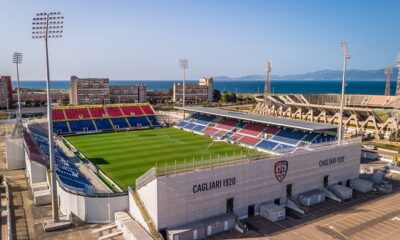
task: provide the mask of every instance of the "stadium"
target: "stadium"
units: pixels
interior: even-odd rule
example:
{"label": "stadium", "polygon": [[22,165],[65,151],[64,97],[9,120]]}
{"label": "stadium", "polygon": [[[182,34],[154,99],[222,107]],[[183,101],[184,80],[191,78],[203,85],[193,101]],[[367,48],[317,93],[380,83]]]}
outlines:
{"label": "stadium", "polygon": [[[186,112],[189,116],[168,128],[149,104],[115,104],[109,105],[53,107],[53,129],[56,136],[55,141],[58,205],[63,215],[75,217],[87,223],[109,223],[115,221],[114,212],[128,212],[149,234],[158,239],[200,239],[236,227],[240,227],[240,219],[253,215],[262,215],[267,203],[284,214],[285,208],[305,213],[308,205],[300,202],[300,198],[311,191],[321,196],[344,200],[327,189],[339,185],[348,189],[359,174],[361,139],[355,138],[337,142],[336,137],[337,127],[333,125],[232,111],[216,108],[194,107],[177,108]],[[26,169],[36,205],[45,204],[51,201],[48,176],[49,160],[49,150],[47,132],[47,123],[41,120],[32,120],[24,125],[23,135],[24,157],[18,155],[18,143],[7,143],[7,161]]]}

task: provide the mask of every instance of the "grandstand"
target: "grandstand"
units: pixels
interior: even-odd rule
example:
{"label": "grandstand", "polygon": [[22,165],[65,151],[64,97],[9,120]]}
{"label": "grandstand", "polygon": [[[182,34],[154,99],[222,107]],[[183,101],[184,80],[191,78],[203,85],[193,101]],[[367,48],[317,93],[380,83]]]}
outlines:
{"label": "grandstand", "polygon": [[193,113],[184,120],[175,125],[179,128],[199,134],[206,135],[216,139],[238,144],[248,147],[271,153],[282,153],[293,152],[299,149],[312,149],[314,144],[324,143],[336,140],[335,132],[336,128],[335,126],[323,124],[308,124],[305,122],[294,120],[289,120],[267,117],[262,117],[251,114],[247,114],[218,109],[211,109],[199,107],[188,107],[184,109]]}
{"label": "grandstand", "polygon": [[[56,171],[57,177],[60,183],[66,186],[76,192],[87,193],[96,191],[92,185],[88,180],[78,169],[57,145],[55,148],[55,161]],[[30,159],[48,167],[49,167],[49,150],[47,133],[43,132],[39,129],[34,127],[29,127],[28,129],[24,129],[24,138],[25,146],[27,146],[27,152]]]}
{"label": "grandstand", "polygon": [[105,106],[97,105],[86,105],[61,107],[53,108],[52,112],[53,116],[53,124],[54,132],[61,135],[82,133],[99,132],[104,132],[116,130],[123,130],[138,129],[154,127],[160,127],[161,125],[151,105],[147,104],[114,104]]}
{"label": "grandstand", "polygon": [[[400,107],[400,96],[372,95],[353,95],[349,94],[345,96],[345,103],[343,115],[343,124],[346,136],[356,136],[362,134],[367,136],[371,135],[380,139],[394,139],[399,136],[400,128],[396,117],[396,113]],[[250,110],[253,114],[291,119],[295,119],[320,123],[335,124],[339,124],[340,112],[340,94],[274,94],[268,96],[265,102],[263,97],[256,97],[257,104],[254,109]]]}

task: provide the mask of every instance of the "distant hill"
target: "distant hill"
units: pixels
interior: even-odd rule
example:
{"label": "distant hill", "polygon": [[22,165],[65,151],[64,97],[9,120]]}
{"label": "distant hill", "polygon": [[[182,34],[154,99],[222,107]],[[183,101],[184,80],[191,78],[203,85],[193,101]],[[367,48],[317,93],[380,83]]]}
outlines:
{"label": "distant hill", "polygon": [[[319,70],[319,71],[304,73],[305,74],[300,74],[282,75],[284,76],[276,75],[271,75],[271,80],[341,80],[342,76],[342,70]],[[352,69],[347,71],[347,80],[385,80],[386,76],[383,69],[373,70],[360,70]],[[213,78],[219,80],[264,80],[266,75],[262,75],[252,74],[254,75],[248,75],[239,77],[219,76]],[[397,79],[398,70],[397,68],[393,68],[392,80]]]}

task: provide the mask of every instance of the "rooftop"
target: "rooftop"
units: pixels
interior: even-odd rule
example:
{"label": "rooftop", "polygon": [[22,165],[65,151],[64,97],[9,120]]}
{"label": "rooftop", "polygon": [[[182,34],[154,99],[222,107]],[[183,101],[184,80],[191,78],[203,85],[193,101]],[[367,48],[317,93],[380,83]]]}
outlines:
{"label": "rooftop", "polygon": [[196,107],[174,107],[177,109],[188,111],[225,117],[261,123],[286,127],[300,129],[308,131],[316,131],[337,130],[337,126],[328,124],[317,123],[298,120],[281,118],[270,116],[265,116],[240,112],[231,111],[218,108]]}

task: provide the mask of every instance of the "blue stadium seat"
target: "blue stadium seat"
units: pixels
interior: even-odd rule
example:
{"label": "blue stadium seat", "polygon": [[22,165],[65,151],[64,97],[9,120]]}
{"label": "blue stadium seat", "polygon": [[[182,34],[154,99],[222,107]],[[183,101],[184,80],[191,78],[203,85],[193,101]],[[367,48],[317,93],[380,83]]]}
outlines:
{"label": "blue stadium seat", "polygon": [[[58,177],[59,181],[60,181],[65,185],[72,188],[77,191],[86,192],[94,187],[92,185],[89,181],[85,176],[83,176],[76,166],[71,162],[70,162],[68,157],[65,154],[59,147],[55,146],[55,159],[56,173]],[[31,128],[31,134],[34,139],[44,155],[48,158],[49,152],[48,142],[48,138],[40,134],[36,134]]]}
{"label": "blue stadium seat", "polygon": [[176,126],[183,127],[187,125],[189,123],[185,121],[183,121],[179,122]]}
{"label": "blue stadium seat", "polygon": [[145,127],[150,126],[150,124],[146,117],[144,116],[140,117],[129,117],[127,118],[132,128],[133,126],[133,128],[140,127]]}
{"label": "blue stadium seat", "polygon": [[274,140],[285,143],[294,145],[298,144],[299,141],[306,136],[306,133],[305,133],[301,131],[296,131],[289,129],[282,129],[271,139]]}
{"label": "blue stadium seat", "polygon": [[283,144],[279,144],[274,150],[275,152],[286,153],[284,152],[289,152],[295,149],[294,147],[289,145]]}
{"label": "blue stadium seat", "polygon": [[108,118],[103,118],[105,119],[96,119],[94,120],[96,125],[99,131],[100,130],[111,130],[113,128]]}
{"label": "blue stadium seat", "polygon": [[118,126],[120,128],[129,128],[129,127],[125,119],[126,118],[111,118],[111,120],[114,126]]}
{"label": "blue stadium seat", "polygon": [[146,118],[148,118],[151,124],[151,125],[156,126],[160,126],[160,124],[158,120],[155,116],[149,116]]}
{"label": "blue stadium seat", "polygon": [[306,137],[302,139],[302,141],[309,142],[310,142],[318,136],[320,134],[314,133],[308,133]]}
{"label": "blue stadium seat", "polygon": [[87,131],[94,131],[96,130],[94,125],[92,121],[93,120],[78,120],[74,121],[69,121],[69,124],[72,132],[82,132],[86,130]]}
{"label": "blue stadium seat", "polygon": [[60,134],[65,133],[69,133],[69,129],[68,128],[67,123],[66,121],[63,121],[59,122],[53,122],[53,131]]}
{"label": "blue stadium seat", "polygon": [[334,141],[336,140],[336,136],[329,135],[323,136],[325,135],[320,135],[311,142],[313,143],[321,143],[325,142]]}
{"label": "blue stadium seat", "polygon": [[259,148],[270,151],[275,148],[278,144],[278,143],[266,140],[263,140],[257,144],[256,147]]}
{"label": "blue stadium seat", "polygon": [[215,117],[213,116],[209,116],[196,113],[193,114],[187,118],[187,120],[191,120],[191,119],[195,120],[196,123],[204,125],[208,125],[211,121],[213,121]]}
{"label": "blue stadium seat", "polygon": [[193,123],[189,123],[185,126],[183,127],[190,130],[191,130],[198,125]]}
{"label": "blue stadium seat", "polygon": [[201,132],[206,126],[200,125],[196,125],[198,126],[195,126],[192,130],[197,132]]}

